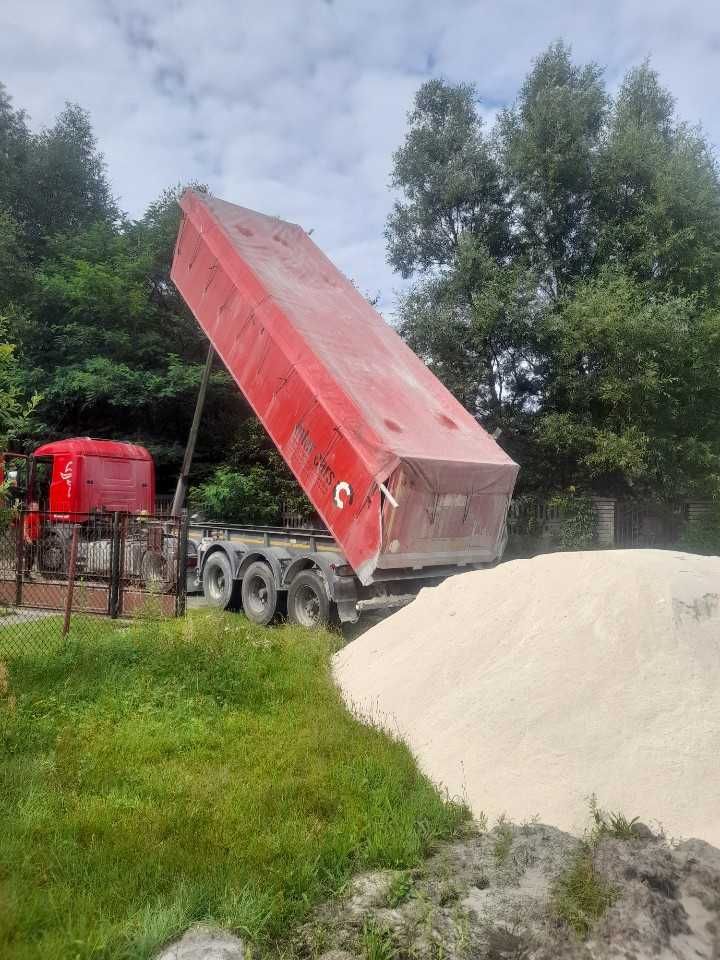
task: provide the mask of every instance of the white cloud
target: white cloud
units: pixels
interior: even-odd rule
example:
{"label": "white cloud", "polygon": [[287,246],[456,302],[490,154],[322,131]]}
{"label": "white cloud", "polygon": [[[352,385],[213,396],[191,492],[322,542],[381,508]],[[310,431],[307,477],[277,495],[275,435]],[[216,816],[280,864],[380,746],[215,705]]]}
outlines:
{"label": "white cloud", "polygon": [[572,43],[577,57],[606,64],[608,84],[616,86],[626,69],[648,55],[677,97],[679,113],[691,122],[702,121],[711,139],[720,144],[720,115],[713,86],[720,53],[720,9],[714,0],[697,0],[693,5],[669,0],[549,0],[509,0],[503,3],[424,0],[206,0],[202,4],[179,0],[152,5],[135,0],[6,0],[0,12],[0,76],[18,105],[27,109],[35,127],[51,123],[67,98],[88,108],[121,206],[137,217],[164,187],[189,178],[207,182],[219,196],[314,227],[315,240],[367,292],[381,291],[383,309],[391,310],[394,289],[402,285],[386,265],[382,231],[391,200],[388,188],[392,152],[401,142],[413,93],[425,78],[435,75],[475,82],[490,122],[499,105],[513,98],[531,61],[550,41],[562,37]]}

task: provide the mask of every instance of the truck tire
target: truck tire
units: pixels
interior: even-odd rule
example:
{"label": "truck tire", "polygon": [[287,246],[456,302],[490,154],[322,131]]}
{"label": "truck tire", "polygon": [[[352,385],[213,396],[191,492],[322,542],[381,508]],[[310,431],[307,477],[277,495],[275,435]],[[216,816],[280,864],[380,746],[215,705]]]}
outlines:
{"label": "truck tire", "polygon": [[334,606],[329,599],[324,582],[320,575],[312,570],[303,570],[294,577],[289,586],[287,600],[289,621],[310,628],[329,626],[334,620]]}
{"label": "truck tire", "polygon": [[38,547],[38,569],[45,574],[63,575],[67,573],[69,561],[70,545],[70,536],[68,531],[55,527],[50,527],[43,531]]}
{"label": "truck tire", "polygon": [[242,602],[245,615],[254,623],[260,625],[268,625],[276,615],[278,606],[277,590],[272,569],[265,563],[258,560],[249,565],[243,576],[242,585]]}
{"label": "truck tire", "polygon": [[233,576],[229,558],[223,552],[216,552],[209,557],[203,567],[202,578],[203,595],[210,606],[220,609],[236,610],[239,605],[239,585]]}
{"label": "truck tire", "polygon": [[157,587],[161,585],[164,586],[169,583],[168,574],[168,560],[159,551],[153,550],[147,550],[142,554],[141,567],[141,578],[147,584],[153,584]]}

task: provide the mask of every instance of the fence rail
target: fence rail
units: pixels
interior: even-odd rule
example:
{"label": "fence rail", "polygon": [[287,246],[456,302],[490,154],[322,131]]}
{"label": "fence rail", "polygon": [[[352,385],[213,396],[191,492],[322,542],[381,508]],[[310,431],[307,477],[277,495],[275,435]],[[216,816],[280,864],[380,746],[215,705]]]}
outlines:
{"label": "fence rail", "polygon": [[47,635],[67,635],[74,619],[88,631],[97,618],[141,617],[150,615],[176,616],[184,612],[186,591],[187,520],[118,513],[76,514],[52,514],[41,511],[6,512],[0,530],[0,653],[9,648],[18,652],[31,642],[36,645]]}

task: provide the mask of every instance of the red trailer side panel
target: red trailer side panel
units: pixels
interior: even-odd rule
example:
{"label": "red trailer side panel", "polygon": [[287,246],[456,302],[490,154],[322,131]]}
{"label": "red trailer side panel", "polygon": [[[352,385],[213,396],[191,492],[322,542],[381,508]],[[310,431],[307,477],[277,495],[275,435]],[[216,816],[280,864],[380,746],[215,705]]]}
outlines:
{"label": "red trailer side panel", "polygon": [[[493,561],[499,554],[506,510],[518,468],[299,227],[190,190],[181,199],[184,216],[175,250],[172,279],[362,581],[370,582],[376,569]],[[390,489],[391,499],[381,493],[380,484]]]}

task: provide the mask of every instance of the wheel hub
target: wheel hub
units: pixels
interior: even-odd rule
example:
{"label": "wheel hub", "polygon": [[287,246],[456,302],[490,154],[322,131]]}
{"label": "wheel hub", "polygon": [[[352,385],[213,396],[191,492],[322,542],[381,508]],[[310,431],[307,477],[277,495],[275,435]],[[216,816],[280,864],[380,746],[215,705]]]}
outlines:
{"label": "wheel hub", "polygon": [[301,589],[298,593],[296,604],[296,610],[297,620],[304,626],[316,626],[320,619],[321,608],[319,599],[314,590],[308,586]]}
{"label": "wheel hub", "polygon": [[224,594],[225,588],[225,577],[223,571],[218,568],[210,582],[211,593],[214,600],[221,600]]}
{"label": "wheel hub", "polygon": [[267,586],[263,580],[259,578],[254,578],[251,585],[250,591],[250,595],[253,605],[259,609],[264,609],[267,605],[269,592]]}

